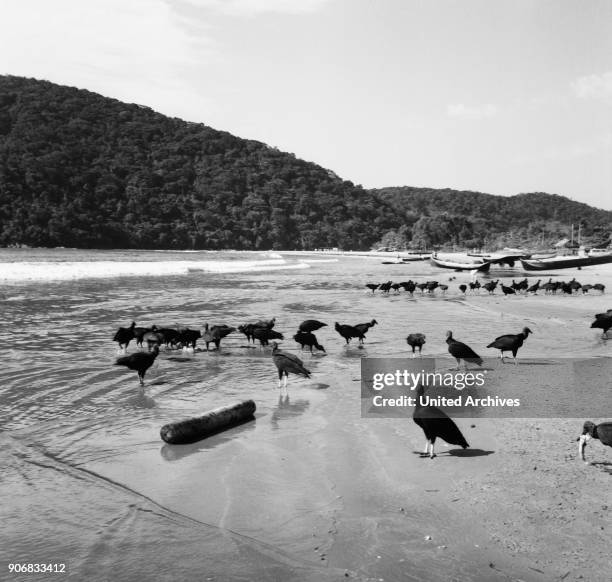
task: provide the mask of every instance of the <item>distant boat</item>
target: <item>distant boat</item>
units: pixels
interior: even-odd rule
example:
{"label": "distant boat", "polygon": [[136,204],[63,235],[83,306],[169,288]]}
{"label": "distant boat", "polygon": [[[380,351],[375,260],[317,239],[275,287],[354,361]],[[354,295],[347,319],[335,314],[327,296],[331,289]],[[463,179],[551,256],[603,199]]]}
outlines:
{"label": "distant boat", "polygon": [[[521,259],[523,269],[527,271],[540,271],[582,267],[610,263],[612,263],[612,251],[609,250],[604,253],[598,253],[579,256],[557,256],[549,258],[537,259]],[[603,249],[597,249],[598,252]]]}
{"label": "distant boat", "polygon": [[457,253],[442,255],[436,252],[430,256],[431,263],[441,268],[457,270],[466,270],[471,271],[475,270],[482,271],[488,271],[492,262],[486,260],[482,257],[478,256],[471,256],[467,254]]}

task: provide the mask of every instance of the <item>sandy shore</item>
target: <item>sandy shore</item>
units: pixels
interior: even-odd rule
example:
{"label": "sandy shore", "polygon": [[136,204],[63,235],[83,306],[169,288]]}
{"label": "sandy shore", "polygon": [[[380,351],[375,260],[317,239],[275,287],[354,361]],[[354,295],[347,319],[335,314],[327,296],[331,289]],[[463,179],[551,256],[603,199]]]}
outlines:
{"label": "sandy shore", "polygon": [[[280,400],[271,415],[259,415],[254,423],[190,446],[161,447],[162,458],[180,463],[180,480],[167,468],[160,472],[160,453],[117,460],[111,480],[125,479],[127,467],[139,467],[142,481],[136,489],[175,515],[190,517],[213,528],[215,540],[234,535],[249,541],[250,552],[237,557],[244,569],[251,572],[274,571],[269,580],[355,579],[384,581],[609,580],[612,566],[609,548],[612,464],[607,448],[595,443],[586,450],[592,466],[578,461],[576,437],[581,431],[580,420],[462,419],[456,420],[472,447],[466,451],[438,442],[436,459],[422,458],[423,434],[411,419],[372,419],[360,417],[358,377],[347,378],[341,370],[325,384],[309,385],[302,380],[290,383],[289,398]],[[219,566],[210,579],[235,580],[235,575],[216,546],[207,546],[208,559]]]}

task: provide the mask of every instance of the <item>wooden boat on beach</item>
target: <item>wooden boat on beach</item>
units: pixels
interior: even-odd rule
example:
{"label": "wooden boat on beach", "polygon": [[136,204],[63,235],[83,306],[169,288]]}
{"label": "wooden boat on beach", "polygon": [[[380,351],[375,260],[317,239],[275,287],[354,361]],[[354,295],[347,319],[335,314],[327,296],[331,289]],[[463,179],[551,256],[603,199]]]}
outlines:
{"label": "wooden boat on beach", "polygon": [[610,263],[612,263],[612,251],[605,254],[601,254],[578,256],[559,256],[541,259],[521,259],[521,263],[525,271],[541,271],[582,267]]}
{"label": "wooden boat on beach", "polygon": [[433,252],[430,258],[432,264],[441,268],[450,269],[461,271],[467,270],[470,271],[476,270],[484,272],[489,270],[491,263],[482,257],[469,256],[466,254],[454,254],[442,255],[436,252]]}

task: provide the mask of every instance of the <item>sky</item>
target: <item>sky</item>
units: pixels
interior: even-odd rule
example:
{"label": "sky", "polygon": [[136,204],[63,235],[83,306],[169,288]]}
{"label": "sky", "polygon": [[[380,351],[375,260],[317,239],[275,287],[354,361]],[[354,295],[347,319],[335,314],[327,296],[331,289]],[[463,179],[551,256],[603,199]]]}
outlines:
{"label": "sky", "polygon": [[601,208],[612,209],[612,2],[605,0],[324,0],[0,0],[0,74],[32,77],[89,90],[127,102],[146,105],[159,112],[263,142],[334,171],[338,176],[368,188],[407,186],[460,189],[507,195],[537,191],[563,195]]}

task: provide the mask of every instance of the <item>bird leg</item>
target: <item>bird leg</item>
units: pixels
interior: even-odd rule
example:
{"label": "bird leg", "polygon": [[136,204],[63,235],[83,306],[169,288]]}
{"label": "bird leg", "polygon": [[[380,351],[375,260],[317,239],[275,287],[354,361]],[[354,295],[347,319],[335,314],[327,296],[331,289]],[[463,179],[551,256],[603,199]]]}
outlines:
{"label": "bird leg", "polygon": [[432,459],[436,457],[435,453],[434,452],[434,442],[431,442],[430,454],[430,458]]}
{"label": "bird leg", "polygon": [[582,461],[587,462],[584,454],[584,450],[586,447],[588,441],[591,437],[588,433],[587,434],[581,435],[578,440],[579,440],[579,455]]}
{"label": "bird leg", "polygon": [[426,440],[426,441],[423,453],[424,455],[428,455],[429,451],[429,444],[430,444],[429,440]]}

